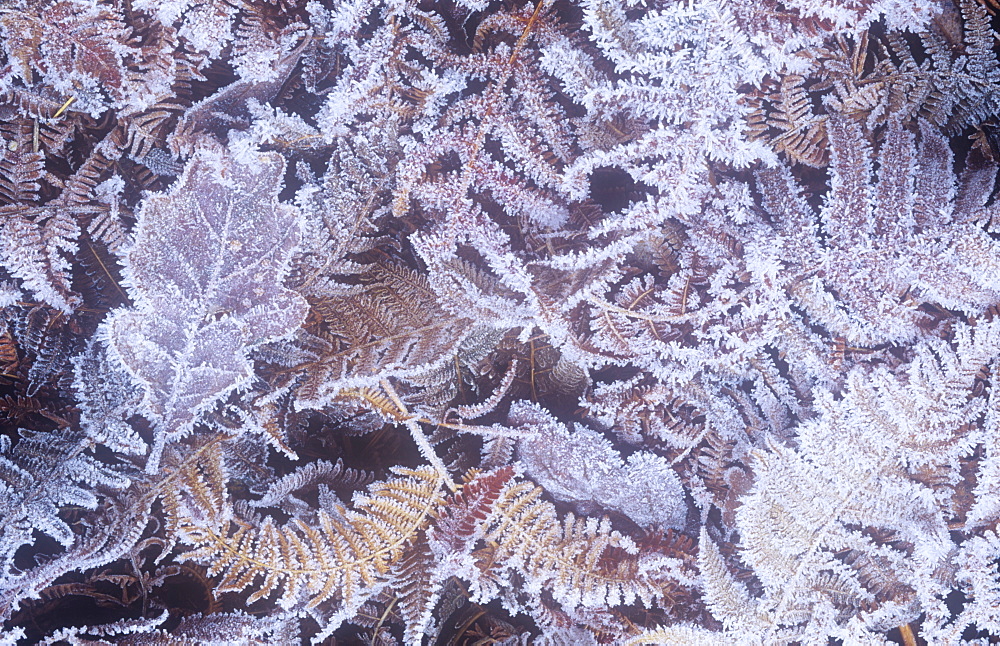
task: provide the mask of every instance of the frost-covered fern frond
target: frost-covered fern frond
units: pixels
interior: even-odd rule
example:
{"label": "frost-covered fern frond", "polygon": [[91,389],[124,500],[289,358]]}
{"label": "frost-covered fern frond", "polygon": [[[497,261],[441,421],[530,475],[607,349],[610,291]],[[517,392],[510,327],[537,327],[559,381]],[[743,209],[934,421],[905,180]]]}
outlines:
{"label": "frost-covered fern frond", "polygon": [[322,352],[316,359],[300,367],[306,376],[297,394],[300,405],[322,406],[344,389],[376,386],[385,378],[418,375],[438,367],[452,358],[473,324],[469,318],[452,314],[442,308],[426,279],[418,273],[396,264],[379,264],[369,268],[359,276],[362,284],[328,288],[328,293],[312,300],[312,310],[319,324],[306,329],[323,343]]}
{"label": "frost-covered fern frond", "polygon": [[[762,598],[737,602],[714,602],[727,622],[798,626],[805,638],[847,628],[837,616],[821,608],[848,610],[871,631],[885,630],[887,618],[912,620],[917,608],[941,589],[935,568],[946,568],[956,549],[948,533],[952,518],[965,514],[954,497],[958,479],[947,474],[982,436],[976,429],[984,401],[966,399],[976,373],[1000,354],[1000,328],[992,323],[960,331],[956,349],[943,343],[921,345],[908,371],[895,375],[883,368],[851,371],[843,397],[816,392],[819,416],[798,426],[796,448],[775,443],[754,455],[756,481],[736,515],[743,543],[741,559],[753,568],[764,587]],[[709,590],[733,590],[734,584],[724,582],[728,575],[720,565]],[[775,627],[762,631],[766,641],[775,637]]]}
{"label": "frost-covered fern frond", "polygon": [[[65,552],[88,543],[88,539],[72,528],[63,510],[73,507],[85,510],[96,510],[104,495],[130,486],[130,478],[95,459],[90,450],[92,446],[81,432],[43,432],[23,430],[13,448],[4,435],[0,442],[0,540],[0,615],[7,616],[23,598],[23,584],[35,576],[32,566],[26,568],[17,561],[18,551],[24,547],[36,545],[41,533],[56,541]],[[73,569],[71,565],[57,575]]]}

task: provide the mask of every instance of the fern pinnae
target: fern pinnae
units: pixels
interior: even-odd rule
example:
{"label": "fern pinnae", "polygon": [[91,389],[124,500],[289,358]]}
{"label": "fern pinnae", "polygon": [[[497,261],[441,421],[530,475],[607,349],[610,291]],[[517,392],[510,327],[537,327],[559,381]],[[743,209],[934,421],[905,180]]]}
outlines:
{"label": "fern pinnae", "polygon": [[356,495],[353,509],[343,510],[341,519],[323,510],[317,512],[318,523],[310,524],[296,517],[281,527],[268,518],[257,528],[231,520],[218,527],[198,527],[190,525],[183,528],[184,541],[195,546],[183,559],[211,563],[210,575],[224,575],[218,589],[222,591],[240,591],[249,587],[260,574],[264,583],[249,596],[247,604],[267,597],[280,587],[285,588],[278,604],[289,609],[304,600],[306,608],[311,608],[339,593],[345,605],[353,605],[356,595],[375,587],[401,556],[406,545],[426,527],[443,501],[441,494],[443,480],[435,469],[424,467],[417,469],[393,469],[399,477],[372,485],[367,495]]}
{"label": "fern pinnae", "polygon": [[517,568],[528,580],[528,586],[548,589],[556,600],[572,607],[608,604],[631,603],[638,597],[648,603],[662,595],[666,586],[676,583],[676,579],[652,560],[642,562],[635,544],[630,538],[612,529],[607,519],[579,518],[570,513],[561,522],[553,504],[541,498],[542,489],[529,480],[510,484],[500,495],[483,527],[483,541],[497,545],[495,560],[506,567]]}

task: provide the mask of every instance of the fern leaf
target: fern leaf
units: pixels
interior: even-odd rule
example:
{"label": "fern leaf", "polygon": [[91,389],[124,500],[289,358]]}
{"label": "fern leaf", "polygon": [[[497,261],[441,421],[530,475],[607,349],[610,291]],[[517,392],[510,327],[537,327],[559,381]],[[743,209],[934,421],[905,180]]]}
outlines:
{"label": "fern leaf", "polygon": [[[529,481],[510,484],[499,497],[482,529],[484,542],[497,545],[491,558],[503,567],[519,570],[528,579],[528,590],[548,590],[556,601],[569,608],[629,604],[639,599],[649,606],[676,584],[675,574],[663,569],[669,559],[649,554],[639,554],[633,541],[612,529],[607,519],[579,518],[570,513],[560,522],[553,504],[541,499],[543,490]],[[479,582],[473,582],[472,590],[482,595],[484,591]]]}
{"label": "fern leaf", "polygon": [[[167,127],[174,118],[184,109],[183,105],[176,101],[164,101],[158,103],[140,114],[131,117],[123,149],[133,158],[141,160],[145,159],[153,148],[161,149],[166,140]],[[147,165],[151,170],[156,171],[151,165]]]}
{"label": "fern leaf", "polygon": [[125,135],[123,126],[115,126],[92,150],[88,156],[70,177],[66,179],[64,189],[59,198],[59,202],[68,205],[85,205],[95,198],[95,189],[102,180],[110,175],[116,162],[120,159],[123,153],[122,147]]}
{"label": "fern leaf", "polygon": [[267,491],[259,500],[250,503],[255,508],[278,507],[290,512],[304,507],[304,503],[296,498],[293,493],[300,490],[313,488],[320,484],[325,484],[331,487],[340,487],[354,489],[372,482],[372,474],[345,467],[342,459],[334,463],[319,459],[300,468],[270,484]]}
{"label": "fern leaf", "polygon": [[47,534],[66,549],[78,541],[78,537],[59,513],[59,506],[76,505],[86,509],[95,509],[100,499],[99,488],[122,489],[130,484],[129,479],[101,463],[86,452],[87,441],[80,432],[33,432],[22,430],[16,445],[11,449],[7,436],[0,436],[0,591],[24,575],[15,564],[15,554],[23,546],[35,543],[35,531]]}
{"label": "fern leaf", "polygon": [[[679,624],[649,630],[640,635],[623,642],[623,646],[717,646],[721,643],[734,643],[735,636],[724,635],[698,626],[686,624]],[[742,642],[748,646],[756,642],[749,640]]]}
{"label": "fern leaf", "polygon": [[0,202],[15,204],[37,202],[45,169],[43,156],[34,145],[30,125],[19,121],[6,127],[0,126],[0,133],[9,135],[12,139],[0,148]]}
{"label": "fern leaf", "polygon": [[125,454],[140,455],[146,452],[147,445],[127,422],[141,402],[142,390],[133,383],[127,371],[108,359],[104,345],[93,340],[83,352],[73,359],[74,371],[73,387],[77,395],[78,406],[80,410],[80,424],[91,440]]}
{"label": "fern leaf", "polygon": [[397,595],[396,607],[405,624],[404,644],[419,646],[422,642],[432,618],[433,608],[440,599],[442,590],[441,582],[436,580],[435,564],[437,557],[428,541],[420,541],[409,548],[403,558],[398,561],[393,572],[393,587]]}
{"label": "fern leaf", "polygon": [[0,263],[41,301],[67,314],[71,313],[81,302],[80,296],[73,292],[71,283],[70,266],[67,256],[77,250],[76,239],[81,235],[75,220],[67,212],[47,207],[26,208],[22,206],[0,207]]}
{"label": "fern leaf", "polygon": [[718,549],[703,526],[699,543],[699,566],[705,591],[706,601],[714,616],[728,628],[738,626],[745,615],[756,615],[758,610],[756,601],[752,599],[743,585],[736,581],[728,569]]}
{"label": "fern leaf", "polygon": [[815,115],[804,86],[805,78],[795,75],[787,75],[782,78],[780,90],[773,98],[777,107],[767,120],[768,125],[778,130],[778,134],[771,139],[771,143],[778,151],[783,152],[793,161],[815,167],[822,167],[826,164],[827,144],[825,117]]}
{"label": "fern leaf", "polygon": [[312,608],[334,596],[343,607],[358,607],[380,582],[386,580],[392,567],[403,555],[406,547],[429,523],[443,501],[441,495],[442,479],[433,468],[412,469],[394,468],[398,477],[369,486],[369,494],[355,496],[353,508],[343,511],[339,518],[326,511],[319,511],[314,524],[295,519],[280,527],[267,517],[259,528],[229,521],[220,527],[189,525],[183,528],[184,541],[194,546],[183,558],[209,563],[211,575],[223,574],[224,589],[236,591],[247,588],[259,576],[263,581],[250,596],[248,604],[283,590],[278,604],[287,609],[301,605]]}
{"label": "fern leaf", "polygon": [[514,476],[514,469],[508,466],[491,473],[477,476],[467,483],[447,501],[429,533],[429,540],[442,552],[454,552],[464,548],[470,542],[479,538],[482,530],[482,525],[488,518],[501,493]]}
{"label": "fern leaf", "polygon": [[408,376],[424,373],[453,357],[458,347],[473,327],[471,319],[448,313],[438,305],[436,295],[422,275],[400,265],[381,264],[362,275],[363,286],[342,289],[340,294],[328,296],[313,302],[313,309],[323,321],[320,331],[334,342],[332,351],[306,366],[306,381],[299,390],[299,403],[318,407],[343,390],[375,385],[388,376]]}

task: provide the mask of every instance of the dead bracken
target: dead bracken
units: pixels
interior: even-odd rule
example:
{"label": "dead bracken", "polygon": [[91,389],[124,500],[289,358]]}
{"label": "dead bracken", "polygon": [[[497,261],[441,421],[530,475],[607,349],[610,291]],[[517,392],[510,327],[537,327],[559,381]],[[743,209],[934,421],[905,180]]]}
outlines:
{"label": "dead bracken", "polygon": [[5,0],[0,15],[0,644],[739,644],[982,643],[1000,632],[1000,395],[992,388],[1000,356],[1000,249],[995,181],[1000,167],[1000,4],[995,0],[400,0]]}

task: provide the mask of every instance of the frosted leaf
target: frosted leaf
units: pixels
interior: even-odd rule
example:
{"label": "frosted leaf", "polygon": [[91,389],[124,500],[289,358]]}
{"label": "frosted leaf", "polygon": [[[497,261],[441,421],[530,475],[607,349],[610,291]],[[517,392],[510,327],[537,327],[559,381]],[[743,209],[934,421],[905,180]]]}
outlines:
{"label": "frosted leaf", "polygon": [[260,155],[257,165],[244,165],[223,154],[203,152],[195,156],[170,192],[150,197],[143,203],[135,233],[135,242],[126,259],[127,289],[136,306],[115,311],[106,325],[111,348],[135,380],[145,388],[144,412],[155,424],[157,439],[148,469],[154,470],[166,438],[186,434],[201,414],[228,393],[248,383],[254,372],[246,354],[248,347],[283,337],[299,327],[308,308],[304,299],[280,284],[300,238],[299,210],[277,202],[285,161],[277,154]]}
{"label": "frosted leaf", "polygon": [[657,526],[679,528],[684,526],[686,511],[680,481],[665,459],[653,453],[641,451],[624,460],[608,440],[595,431],[579,426],[571,431],[538,406],[524,401],[512,404],[509,423],[536,432],[534,436],[518,442],[518,457],[524,465],[526,474],[557,499],[576,503],[584,512],[595,506],[619,512],[643,527]]}

